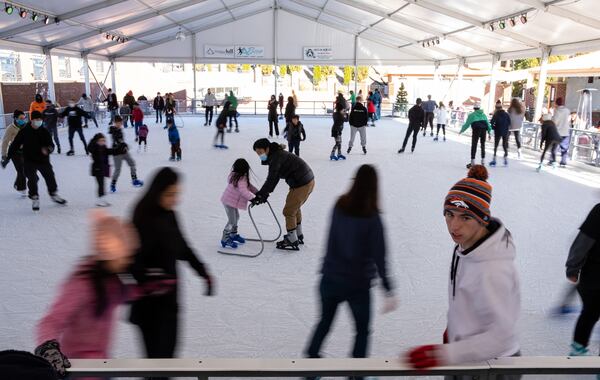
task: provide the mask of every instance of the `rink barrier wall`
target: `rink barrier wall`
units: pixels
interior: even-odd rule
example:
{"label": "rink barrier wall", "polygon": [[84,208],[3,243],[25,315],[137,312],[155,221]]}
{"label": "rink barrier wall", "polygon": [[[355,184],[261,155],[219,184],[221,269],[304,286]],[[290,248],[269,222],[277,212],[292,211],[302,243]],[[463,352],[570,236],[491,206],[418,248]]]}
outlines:
{"label": "rink barrier wall", "polygon": [[108,377],[175,376],[196,378],[204,380],[228,377],[236,377],[240,378],[253,377],[269,378],[321,376],[376,376],[380,377],[417,376],[437,376],[458,375],[479,376],[480,380],[492,380],[501,375],[591,375],[600,373],[600,356],[586,357],[517,357],[501,358],[468,365],[437,367],[426,371],[417,371],[408,367],[397,358],[381,359],[370,358],[366,359],[73,359],[69,373],[72,378],[87,376]]}

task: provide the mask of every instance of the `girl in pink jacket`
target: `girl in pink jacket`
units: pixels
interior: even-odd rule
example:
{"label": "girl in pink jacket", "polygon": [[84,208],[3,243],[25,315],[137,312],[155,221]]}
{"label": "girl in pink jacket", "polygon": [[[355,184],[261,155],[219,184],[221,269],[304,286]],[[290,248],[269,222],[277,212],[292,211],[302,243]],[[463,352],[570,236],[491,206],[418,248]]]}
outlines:
{"label": "girl in pink jacket", "polygon": [[64,376],[66,368],[70,366],[66,357],[81,359],[108,358],[112,334],[114,327],[117,307],[123,303],[144,295],[157,295],[172,288],[174,280],[167,279],[163,276],[157,275],[157,280],[145,284],[143,288],[126,283],[126,272],[130,264],[132,256],[138,245],[138,239],[135,230],[128,224],[103,212],[93,211],[92,222],[93,255],[82,261],[64,283],[62,289],[49,310],[37,326],[36,342],[40,345],[36,351],[40,351],[40,356],[47,357],[59,375]]}
{"label": "girl in pink jacket", "polygon": [[255,194],[257,190],[254,186],[250,184],[249,176],[250,166],[246,160],[240,158],[235,161],[233,165],[232,170],[228,178],[228,184],[221,198],[223,204],[228,218],[228,222],[223,231],[221,242],[222,247],[237,248],[239,242],[241,244],[245,243],[245,239],[238,234],[239,209],[247,210],[248,202],[255,198]]}

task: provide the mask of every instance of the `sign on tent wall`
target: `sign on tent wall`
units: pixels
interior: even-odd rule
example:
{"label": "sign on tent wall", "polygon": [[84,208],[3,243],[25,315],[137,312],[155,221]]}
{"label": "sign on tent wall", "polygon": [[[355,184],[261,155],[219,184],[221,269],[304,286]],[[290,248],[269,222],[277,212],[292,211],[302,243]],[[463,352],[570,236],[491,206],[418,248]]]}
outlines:
{"label": "sign on tent wall", "polygon": [[218,45],[204,44],[204,56],[208,58],[263,58],[265,55],[265,50],[263,46],[249,45]]}
{"label": "sign on tent wall", "polygon": [[311,46],[307,47],[303,47],[303,60],[331,60],[333,57],[333,51],[332,47],[316,47]]}

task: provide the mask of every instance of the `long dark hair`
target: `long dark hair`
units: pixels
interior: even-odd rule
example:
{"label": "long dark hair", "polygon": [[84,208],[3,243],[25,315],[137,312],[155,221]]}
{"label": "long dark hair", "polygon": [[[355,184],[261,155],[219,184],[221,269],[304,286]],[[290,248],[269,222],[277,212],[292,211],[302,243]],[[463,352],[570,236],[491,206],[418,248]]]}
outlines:
{"label": "long dark hair", "polygon": [[[112,277],[119,278],[114,274],[109,272],[105,267],[103,261],[95,261],[90,264],[86,265],[74,275],[89,279],[95,296],[94,309],[94,316],[99,319],[104,313],[108,306],[108,298],[106,286],[106,281]],[[122,286],[120,291],[125,292],[125,287]]]}
{"label": "long dark hair", "polygon": [[134,225],[138,227],[161,210],[160,202],[160,198],[164,191],[170,186],[177,184],[179,180],[179,174],[170,167],[164,167],[157,172],[150,185],[147,191],[135,207],[132,220]]}
{"label": "long dark hair", "polygon": [[250,167],[248,162],[242,158],[238,158],[234,163],[232,167],[232,175],[230,181],[235,187],[237,187],[240,179],[246,177],[247,184],[250,185],[249,179],[249,175]]}
{"label": "long dark hair", "polygon": [[511,101],[509,109],[509,112],[513,111],[517,113],[518,114],[522,114],[523,112],[523,107],[521,102],[517,98],[513,98]]}
{"label": "long dark hair", "polygon": [[335,206],[348,215],[358,217],[371,217],[379,213],[378,176],[375,168],[370,165],[362,165],[357,172],[352,186],[348,192],[340,197]]}

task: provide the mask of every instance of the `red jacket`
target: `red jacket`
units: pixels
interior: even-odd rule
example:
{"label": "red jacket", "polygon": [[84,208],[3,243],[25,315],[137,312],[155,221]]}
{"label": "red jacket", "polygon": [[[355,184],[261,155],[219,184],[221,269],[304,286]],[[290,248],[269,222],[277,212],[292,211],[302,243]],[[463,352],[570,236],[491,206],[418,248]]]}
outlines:
{"label": "red jacket", "polygon": [[133,118],[134,122],[139,122],[143,121],[143,117],[144,117],[142,110],[139,108],[134,108],[133,111]]}
{"label": "red jacket", "polygon": [[373,102],[374,101],[369,100],[368,103],[367,107],[368,113],[375,113],[376,111],[375,106]]}

